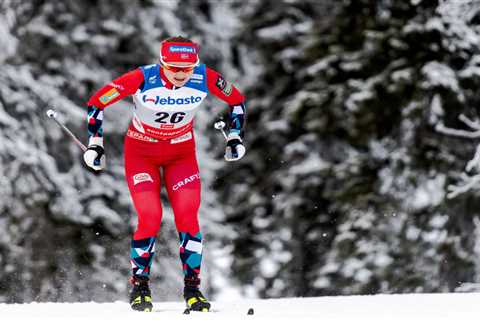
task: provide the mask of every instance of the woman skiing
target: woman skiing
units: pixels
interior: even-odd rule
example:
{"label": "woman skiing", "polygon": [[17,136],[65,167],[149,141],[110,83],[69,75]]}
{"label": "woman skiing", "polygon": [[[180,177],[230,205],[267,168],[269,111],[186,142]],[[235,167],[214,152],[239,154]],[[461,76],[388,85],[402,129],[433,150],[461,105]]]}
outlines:
{"label": "woman skiing", "polygon": [[160,228],[162,213],[160,194],[162,173],[170,203],[174,213],[175,222],[180,240],[180,258],[184,274],[184,297],[188,308],[195,311],[209,311],[210,304],[200,291],[200,274],[202,255],[202,235],[199,228],[198,211],[200,204],[200,177],[195,152],[195,141],[193,133],[193,122],[195,114],[206,96],[211,93],[228,104],[230,108],[225,160],[236,161],[243,157],[245,150],[242,142],[245,113],[245,100],[242,94],[218,73],[199,61],[199,46],[188,38],[174,37],[165,40],[161,43],[159,63],[140,67],[119,77],[96,92],[88,101],[88,128],[89,138],[88,149],[84,154],[84,162],[94,170],[103,170],[105,162],[102,125],[103,119],[103,109],[132,94],[134,103],[132,122],[127,131],[124,144],[125,175],[132,200],[138,216],[138,225],[131,242],[132,288],[130,295],[130,304],[133,310],[151,311],[153,306],[148,282],[154,254],[155,241]]}

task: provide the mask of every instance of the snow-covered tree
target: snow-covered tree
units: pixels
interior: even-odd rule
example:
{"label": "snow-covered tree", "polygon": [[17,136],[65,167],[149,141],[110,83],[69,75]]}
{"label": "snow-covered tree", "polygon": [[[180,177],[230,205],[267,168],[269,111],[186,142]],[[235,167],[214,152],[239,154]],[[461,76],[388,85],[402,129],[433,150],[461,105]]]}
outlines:
{"label": "snow-covered tree", "polygon": [[440,120],[449,128],[461,125],[457,113],[475,114],[477,92],[475,67],[478,56],[478,5],[471,1],[345,1],[330,2],[302,1],[260,1],[245,13],[246,24],[243,41],[252,44],[263,70],[249,93],[248,145],[250,152],[245,161],[222,174],[230,180],[218,186],[224,203],[228,203],[229,222],[237,224],[234,267],[239,278],[256,286],[262,296],[304,295],[454,290],[461,282],[476,281],[475,267],[478,259],[473,254],[475,246],[475,198],[459,202],[446,199],[446,187],[461,169],[467,154],[474,151],[473,143],[461,142],[438,131]]}
{"label": "snow-covered tree", "polygon": [[[480,280],[478,191],[479,153],[475,140],[478,134],[480,5],[475,1],[410,0],[406,1],[332,0],[193,1],[16,1],[0,1],[0,263],[0,301],[63,300],[115,300],[125,297],[129,271],[128,248],[135,215],[123,177],[122,138],[130,117],[128,100],[106,110],[105,126],[108,168],[102,175],[92,175],[82,165],[81,152],[44,113],[53,106],[59,110],[61,120],[85,142],[85,103],[94,90],[127,70],[157,61],[159,41],[167,36],[185,34],[201,43],[202,59],[237,84],[247,96],[246,157],[237,163],[223,163],[224,139],[212,129],[213,120],[226,109],[210,99],[197,120],[197,142],[203,183],[201,219],[206,234],[205,277],[214,294],[217,289],[236,288],[226,280],[232,277],[248,296],[308,296],[330,294],[449,291]],[[166,210],[153,274],[155,298],[179,299],[181,280],[173,218]]]}
{"label": "snow-covered tree", "polygon": [[[133,1],[121,0],[113,2],[93,1],[7,1],[0,2],[0,173],[1,177],[0,214],[0,301],[61,300],[65,301],[126,299],[129,273],[129,244],[136,217],[123,176],[122,140],[130,118],[131,101],[126,100],[106,110],[105,133],[108,168],[102,175],[94,175],[82,166],[81,152],[55,124],[44,115],[46,110],[55,106],[60,118],[81,140],[86,141],[86,101],[94,91],[126,71],[158,61],[159,42],[168,36],[185,35],[202,42],[205,62],[228,65],[229,53],[224,54],[224,44],[229,38],[229,33],[210,35],[209,30],[226,30],[234,19],[227,5],[197,11],[188,9],[177,1]],[[167,206],[158,246],[152,284],[156,298],[177,299],[181,296],[182,282],[181,266],[178,258],[178,235],[174,227],[172,215]],[[216,268],[228,268],[228,265],[218,266],[208,252],[215,252],[215,241],[218,217],[214,195],[206,190],[201,215],[203,224],[208,226],[205,263],[204,286],[218,288],[208,273],[224,274]],[[207,189],[213,178],[214,161],[211,153],[207,153],[210,140],[199,138],[199,160],[208,164],[204,170],[203,185]],[[197,129],[204,131],[213,119],[210,110],[215,109],[210,101],[197,122]],[[192,1],[189,6],[201,7],[199,2]],[[223,282],[226,277],[220,276],[214,279]]]}

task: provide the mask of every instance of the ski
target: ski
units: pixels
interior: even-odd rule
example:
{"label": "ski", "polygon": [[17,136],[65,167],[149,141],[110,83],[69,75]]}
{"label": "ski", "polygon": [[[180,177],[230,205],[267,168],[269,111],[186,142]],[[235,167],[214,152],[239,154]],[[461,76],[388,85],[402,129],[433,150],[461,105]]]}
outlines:
{"label": "ski", "polygon": [[[197,312],[201,313],[201,311],[194,311],[187,307],[183,312],[183,314],[188,315],[192,312]],[[247,315],[254,315],[254,310],[253,308],[249,308],[247,312]],[[214,310],[210,310],[208,311],[207,310],[207,314],[209,312],[213,312],[214,313],[219,311]]]}

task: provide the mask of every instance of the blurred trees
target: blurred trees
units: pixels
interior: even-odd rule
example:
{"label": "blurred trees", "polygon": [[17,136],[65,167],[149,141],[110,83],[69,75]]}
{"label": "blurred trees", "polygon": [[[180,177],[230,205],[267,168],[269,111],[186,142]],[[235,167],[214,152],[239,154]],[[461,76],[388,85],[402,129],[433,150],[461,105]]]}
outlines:
{"label": "blurred trees", "polygon": [[229,183],[217,185],[224,203],[229,203],[228,222],[237,225],[234,267],[237,277],[256,286],[262,296],[312,296],[324,294],[359,294],[385,292],[436,292],[453,290],[463,283],[476,281],[478,258],[473,254],[477,241],[477,220],[476,199],[470,194],[449,202],[445,196],[446,186],[455,180],[474,150],[473,143],[446,135],[436,129],[440,123],[453,127],[462,126],[458,114],[476,115],[478,68],[478,6],[474,2],[432,1],[284,1],[260,1],[245,14],[245,31],[239,41],[251,44],[258,56],[252,62],[263,66],[263,71],[249,91],[248,157],[233,168],[223,168]]}
{"label": "blurred trees", "polygon": [[[52,105],[60,109],[68,126],[86,141],[84,102],[94,90],[127,70],[156,61],[159,41],[167,36],[183,34],[201,42],[203,61],[222,72],[247,94],[248,115],[246,135],[247,156],[238,163],[219,163],[224,141],[210,127],[217,102],[208,102],[196,123],[205,140],[197,138],[205,195],[201,214],[206,233],[205,283],[228,287],[222,277],[234,278],[247,295],[267,297],[404,292],[435,292],[463,290],[465,283],[479,281],[479,219],[476,183],[447,199],[448,186],[469,182],[463,171],[475,154],[475,140],[460,138],[476,128],[479,74],[479,5],[474,1],[392,0],[289,1],[116,1],[112,3],[97,1],[19,1],[0,2],[0,172],[2,176],[0,211],[0,301],[59,300],[116,300],[125,296],[129,271],[128,247],[135,216],[123,178],[122,137],[130,117],[128,100],[106,111],[105,127],[109,168],[102,176],[94,176],[83,169],[79,152],[43,114]],[[175,229],[166,214],[154,273],[154,293],[160,299],[178,299],[181,284]],[[478,162],[469,165],[471,177],[478,173]]]}

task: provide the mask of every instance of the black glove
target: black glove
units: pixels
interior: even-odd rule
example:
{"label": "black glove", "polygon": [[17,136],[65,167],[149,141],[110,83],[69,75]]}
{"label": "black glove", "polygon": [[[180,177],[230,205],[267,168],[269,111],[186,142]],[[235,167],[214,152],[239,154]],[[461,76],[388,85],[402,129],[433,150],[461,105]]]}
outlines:
{"label": "black glove", "polygon": [[91,168],[96,171],[99,171],[105,168],[105,154],[103,146],[103,138],[96,138],[101,140],[95,142],[95,138],[91,139],[88,149],[84,153],[83,158],[87,166]]}
{"label": "black glove", "polygon": [[239,160],[244,156],[246,152],[246,148],[243,144],[242,140],[238,133],[229,133],[228,137],[227,138],[227,144],[225,153],[224,157],[226,161],[235,161]]}

